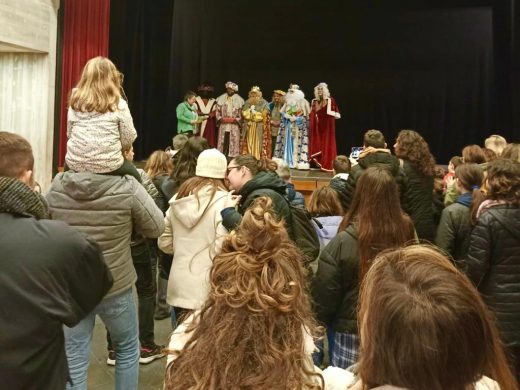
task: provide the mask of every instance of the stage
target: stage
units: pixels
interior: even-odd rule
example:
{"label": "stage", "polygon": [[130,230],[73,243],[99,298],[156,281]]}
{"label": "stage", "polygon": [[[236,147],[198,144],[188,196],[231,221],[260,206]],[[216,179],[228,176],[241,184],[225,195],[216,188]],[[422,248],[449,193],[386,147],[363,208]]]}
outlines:
{"label": "stage", "polygon": [[333,176],[332,173],[325,172],[318,169],[303,170],[291,169],[291,180],[294,185],[296,190],[302,193],[307,203],[313,191],[318,188],[328,185]]}

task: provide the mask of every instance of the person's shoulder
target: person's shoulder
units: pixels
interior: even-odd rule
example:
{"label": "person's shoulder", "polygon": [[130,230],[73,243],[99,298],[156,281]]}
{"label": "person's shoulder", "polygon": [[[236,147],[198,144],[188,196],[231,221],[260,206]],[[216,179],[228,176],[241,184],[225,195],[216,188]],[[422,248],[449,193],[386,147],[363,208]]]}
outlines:
{"label": "person's shoulder", "polygon": [[123,110],[128,109],[128,104],[125,99],[121,98],[120,97],[118,104],[118,110],[122,111]]}
{"label": "person's shoulder", "polygon": [[495,381],[486,376],[482,376],[482,377],[475,385],[475,390],[500,390],[500,388],[499,384]]}
{"label": "person's shoulder", "polygon": [[449,213],[458,213],[462,211],[466,211],[469,212],[469,210],[468,206],[466,206],[457,202],[456,202],[444,208],[445,211]]}
{"label": "person's shoulder", "polygon": [[[34,229],[32,234],[34,234],[41,238],[41,243],[42,242],[49,246],[55,245],[62,248],[65,247],[70,249],[74,248],[80,250],[87,246],[88,242],[83,234],[66,223],[62,221],[45,219],[35,220],[37,219],[32,219],[33,227]],[[33,235],[31,241],[36,242],[34,235]],[[26,233],[30,233],[29,229]]]}

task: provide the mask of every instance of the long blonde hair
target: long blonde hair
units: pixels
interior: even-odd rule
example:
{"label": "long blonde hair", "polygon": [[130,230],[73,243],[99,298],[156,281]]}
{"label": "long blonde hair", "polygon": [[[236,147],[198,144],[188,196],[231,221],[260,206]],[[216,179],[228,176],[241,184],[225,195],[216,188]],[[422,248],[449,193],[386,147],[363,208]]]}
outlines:
{"label": "long blonde hair", "polygon": [[77,85],[72,91],[70,99],[70,106],[73,110],[81,112],[94,112],[105,113],[109,111],[114,112],[117,108],[121,95],[122,75],[111,61],[107,58],[99,56],[91,59],[87,62],[83,69],[81,77]]}

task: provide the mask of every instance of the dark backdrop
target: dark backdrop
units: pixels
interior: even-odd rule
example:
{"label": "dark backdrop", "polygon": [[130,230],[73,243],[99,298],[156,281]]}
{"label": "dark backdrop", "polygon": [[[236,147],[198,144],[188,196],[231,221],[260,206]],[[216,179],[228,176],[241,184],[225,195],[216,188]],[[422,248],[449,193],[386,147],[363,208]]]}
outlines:
{"label": "dark backdrop", "polygon": [[238,82],[243,98],[252,85],[260,85],[268,100],[273,89],[286,89],[289,83],[298,83],[310,101],[316,83],[325,81],[338,102],[343,118],[337,121],[338,152],[345,153],[362,142],[362,135],[367,128],[379,128],[385,133],[390,146],[400,128],[413,128],[423,134],[439,162],[445,162],[468,143],[481,143],[489,134],[498,133],[518,142],[520,98],[512,83],[518,78],[518,57],[515,53],[513,0],[489,1],[420,1],[381,1],[358,0],[321,2],[305,0],[291,1],[267,0],[257,3],[240,0],[111,0],[110,56],[125,75],[125,88],[139,135],[135,148],[138,157],[144,158],[156,148],[163,148],[170,143],[176,128],[175,108],[186,92],[207,79],[216,85],[216,94],[222,94],[226,80]]}

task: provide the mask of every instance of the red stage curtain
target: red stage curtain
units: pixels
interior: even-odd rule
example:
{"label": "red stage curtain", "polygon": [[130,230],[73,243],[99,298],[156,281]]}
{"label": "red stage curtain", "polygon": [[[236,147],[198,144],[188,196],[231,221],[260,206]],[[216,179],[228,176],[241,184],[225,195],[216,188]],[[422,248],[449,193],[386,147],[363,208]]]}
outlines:
{"label": "red stage curtain", "polygon": [[110,0],[64,0],[64,22],[61,73],[60,129],[59,154],[59,165],[63,166],[66,151],[67,135],[66,125],[68,100],[71,90],[78,81],[83,67],[90,58],[97,56],[108,56]]}

